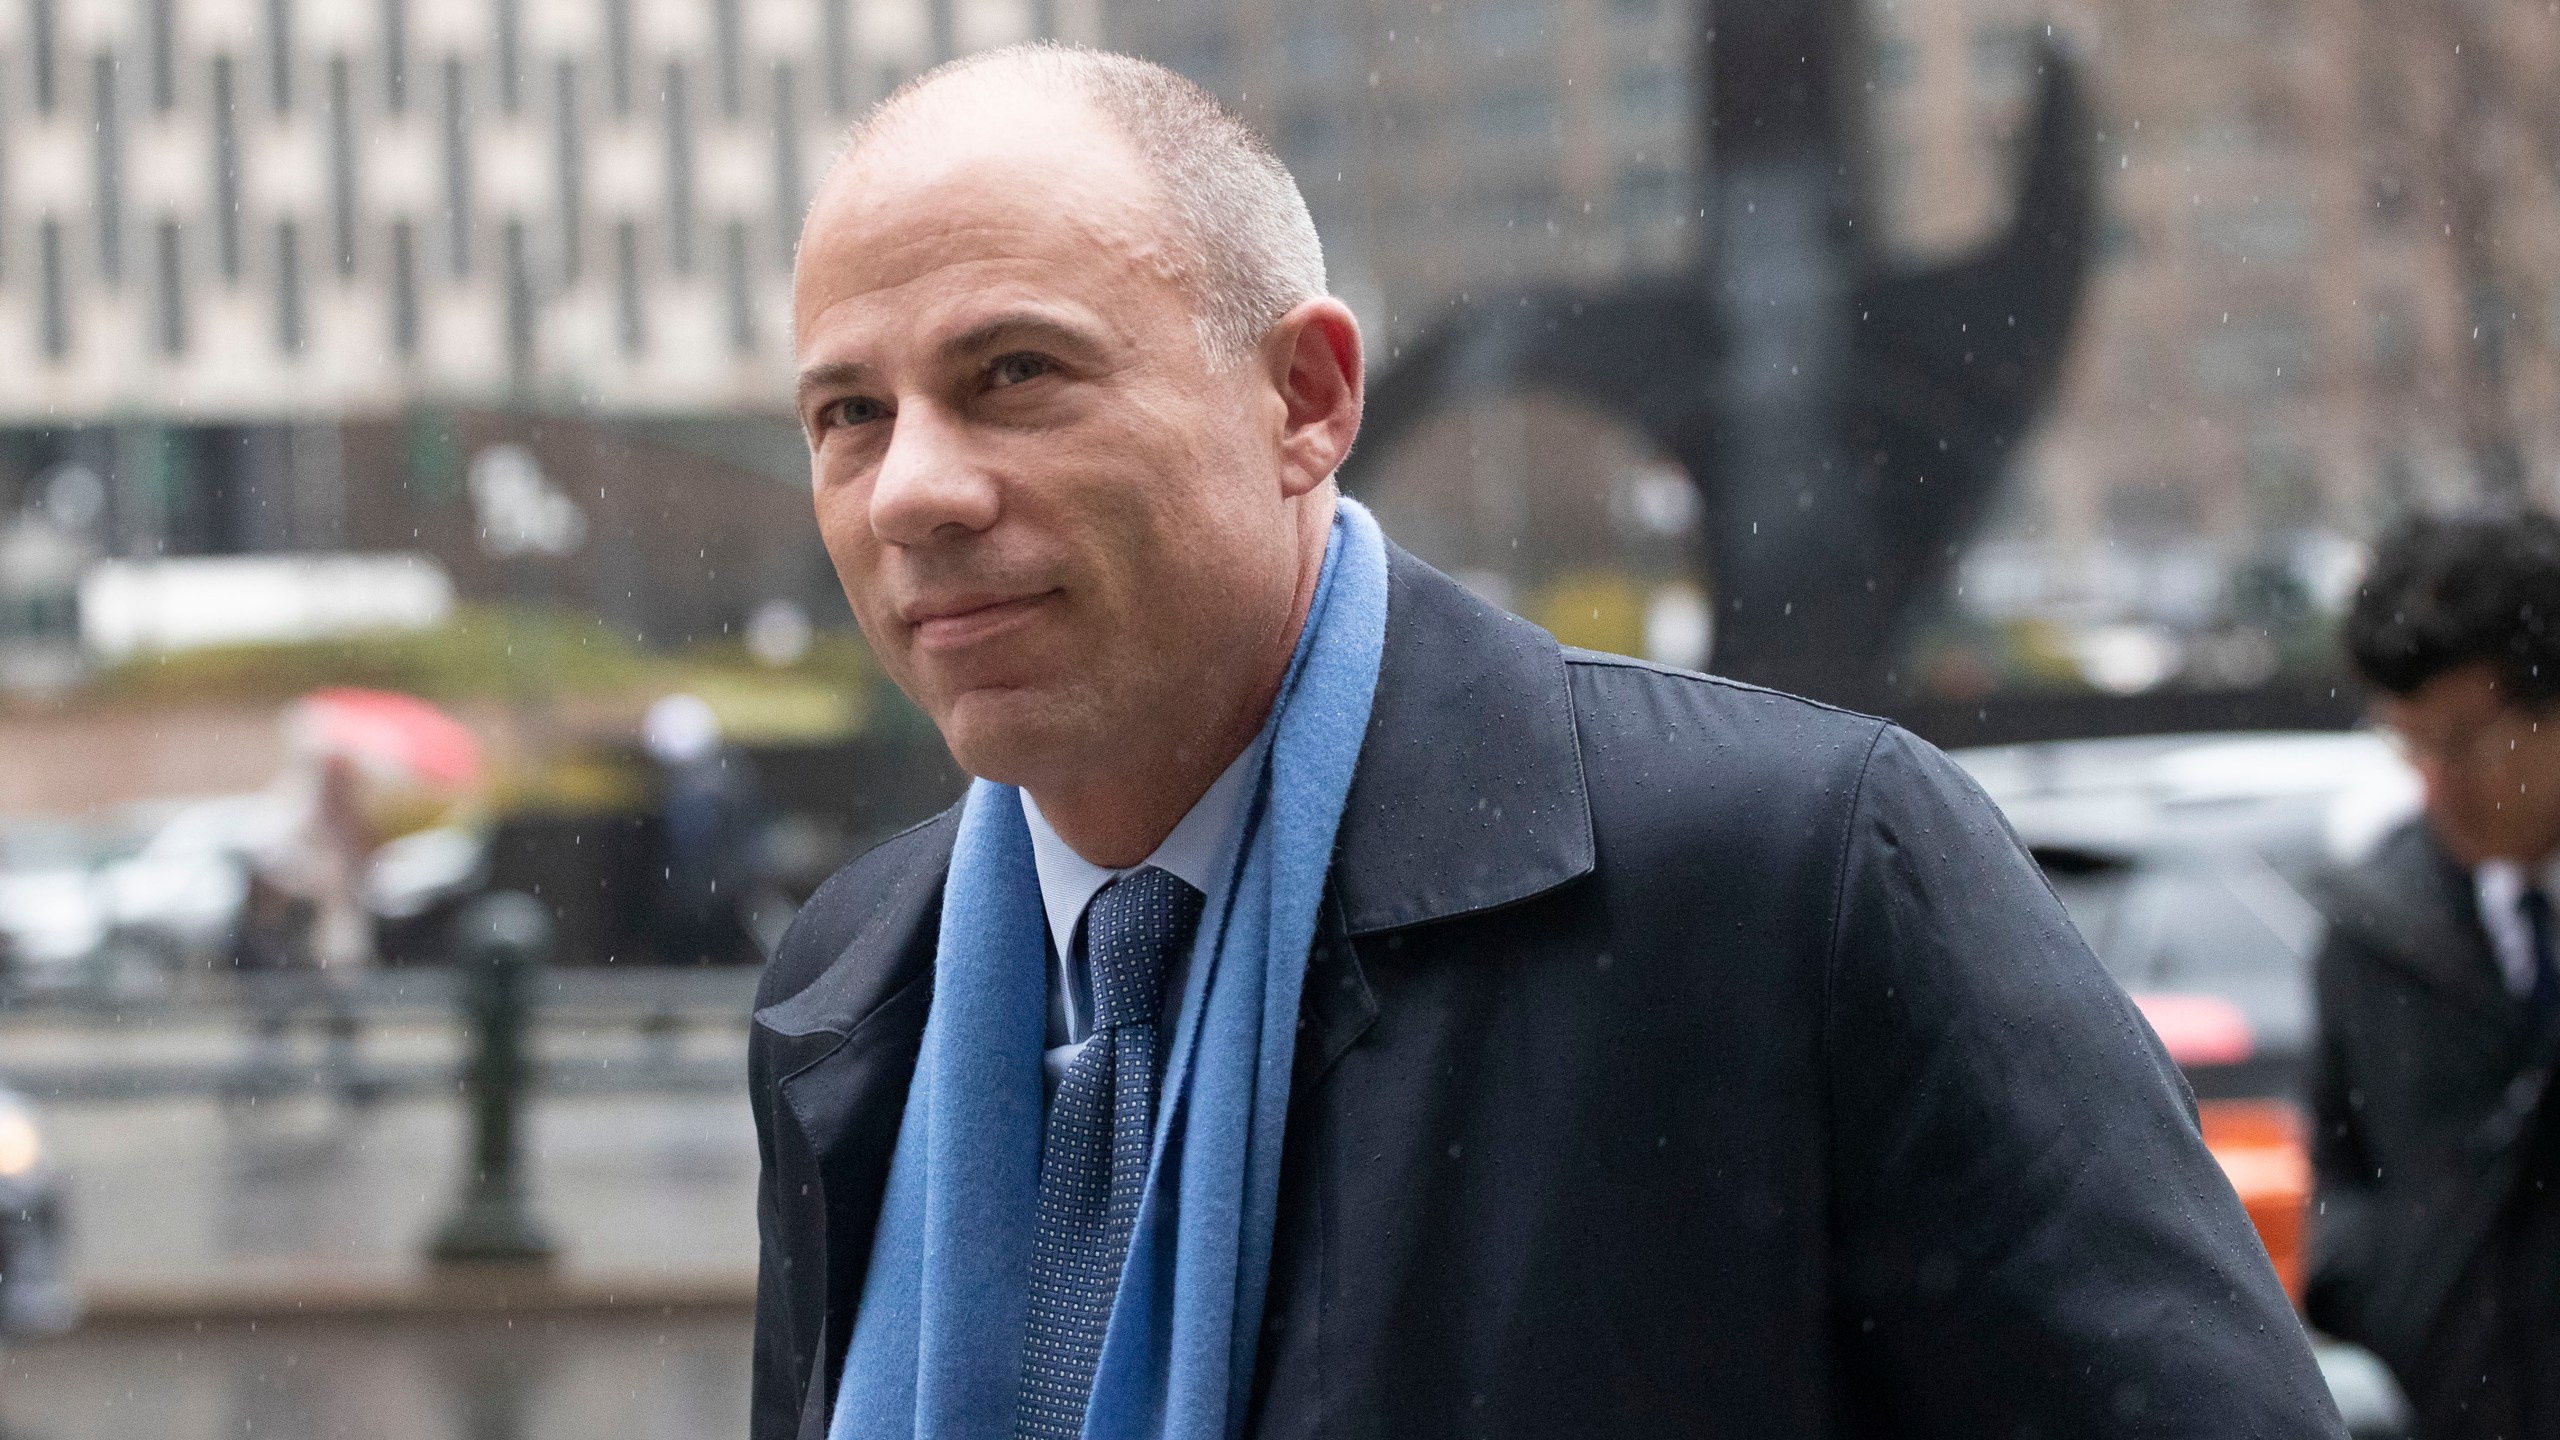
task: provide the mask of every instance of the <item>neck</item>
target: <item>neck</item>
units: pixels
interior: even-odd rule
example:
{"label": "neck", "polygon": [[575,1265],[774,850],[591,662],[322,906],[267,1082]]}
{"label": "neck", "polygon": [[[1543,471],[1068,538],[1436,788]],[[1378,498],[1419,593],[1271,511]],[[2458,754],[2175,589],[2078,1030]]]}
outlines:
{"label": "neck", "polygon": [[1262,660],[1211,723],[1140,751],[1115,754],[1106,770],[1027,786],[1047,822],[1078,855],[1097,866],[1118,869],[1143,863],[1262,729],[1278,696],[1321,575],[1333,514],[1329,486],[1319,503],[1303,504],[1297,581],[1286,623],[1279,627],[1277,643],[1262,650]]}
{"label": "neck", "polygon": [[1052,784],[1031,791],[1045,820],[1078,855],[1096,865],[1116,870],[1138,865],[1153,853],[1254,737],[1276,694],[1276,684],[1255,709],[1240,713],[1237,722],[1220,727],[1214,736],[1152,760],[1143,776],[1116,775],[1088,785]]}

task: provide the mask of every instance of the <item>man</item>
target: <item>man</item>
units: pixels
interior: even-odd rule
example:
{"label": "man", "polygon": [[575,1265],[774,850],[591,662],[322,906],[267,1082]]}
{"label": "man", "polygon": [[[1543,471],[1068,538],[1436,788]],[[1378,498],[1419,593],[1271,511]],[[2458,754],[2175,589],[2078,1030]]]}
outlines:
{"label": "man", "polygon": [[692,694],[676,692],[654,702],[643,719],[643,747],[660,768],[662,824],[654,942],[661,964],[729,964],[756,960],[773,938],[759,922],[759,912],[780,901],[765,892],[767,814],[752,758],[725,741],[718,718],[707,702]]}
{"label": "man", "polygon": [[2308,1309],[2322,1327],[2371,1346],[2395,1368],[2429,1437],[2560,1437],[2560,1209],[2555,1209],[2554,1118],[2544,1093],[2560,1018],[2560,972],[2553,967],[2552,897],[2560,894],[2560,522],[2539,514],[2495,513],[2413,521],[2384,540],[2345,625],[2347,650],[2375,694],[2374,715],[2399,741],[2423,782],[2424,810],[2333,887],[2331,928],[2316,969],[2319,1007],[2315,1218]]}
{"label": "man", "polygon": [[1394,548],[1330,484],[1360,420],[1363,354],[1293,182],[1245,127],[1170,72],[1122,57],[1036,47],[962,60],[894,95],[852,138],[805,223],[795,325],[819,522],[866,636],[978,780],[961,806],[862,856],[813,897],[768,974],[750,1060],[764,1159],[754,1435],[785,1436],[2334,1435],[2338,1426],[2298,1326],[2236,1201],[2198,1138],[2183,1085],[1982,796],[1942,757],[1888,725],[1764,691],[1557,645]]}

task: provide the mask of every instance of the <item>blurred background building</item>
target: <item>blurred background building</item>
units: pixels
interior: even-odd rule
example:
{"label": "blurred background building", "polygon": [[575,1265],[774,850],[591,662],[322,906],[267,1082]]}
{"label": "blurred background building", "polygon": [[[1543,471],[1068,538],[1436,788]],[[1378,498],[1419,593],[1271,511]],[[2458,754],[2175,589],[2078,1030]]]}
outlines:
{"label": "blurred background building", "polygon": [[466,599],[507,590],[482,553],[490,500],[468,481],[469,458],[502,438],[528,443],[542,465],[541,493],[576,510],[597,541],[549,556],[533,597],[578,604],[643,643],[736,632],[756,605],[780,599],[843,618],[805,516],[803,458],[787,416],[789,264],[806,193],[851,117],[902,77],[958,50],[1037,33],[1094,34],[1091,5],[864,4],[849,0],[473,0],[221,3],[216,0],[23,0],[0,15],[0,426],[0,515],[19,515],[0,680],[48,688],[65,679],[59,640],[78,625],[59,572],[114,557],[418,549],[454,572]]}
{"label": "blurred background building", "polygon": [[991,3],[886,4],[863,0],[23,0],[0,25],[10,170],[0,277],[0,363],[25,379],[0,398],[10,419],[56,424],[114,419],[215,425],[395,414],[422,404],[627,414],[772,413],[785,383],[790,259],[808,189],[850,119],[899,78],[956,51],[1045,32],[1092,37],[1092,7]]}
{"label": "blurred background building", "polygon": [[[455,569],[466,597],[498,585],[471,557],[464,465],[492,437],[537,440],[546,476],[615,540],[558,586],[632,636],[715,633],[775,597],[842,619],[781,495],[802,463],[783,416],[791,252],[806,195],[849,120],[903,78],[947,55],[1037,34],[1106,43],[1165,59],[1262,124],[1305,185],[1341,292],[1370,325],[1381,357],[1477,289],[1547,277],[1602,281],[1679,268],[1699,243],[1712,168],[1698,152],[1699,9],[1667,0],[1119,4],[1076,0],[22,0],[0,18],[0,424],[0,507],[64,534],[19,536],[1,631],[24,638],[75,623],[36,572],[102,557],[420,547]],[[2548,22],[2519,8],[2238,0],[2174,7],[2082,3],[2051,12],[2007,0],[1865,0],[1863,225],[1881,254],[1953,252],[1999,226],[2043,40],[2052,34],[2096,79],[2104,210],[2100,266],[2057,416],[2019,462],[1999,524],[1968,561],[1956,621],[2040,622],[2053,683],[2252,682],[2302,658],[2222,634],[2285,604],[2328,604],[2376,519],[2426,499],[2560,485],[2554,301]],[[1503,505],[1471,527],[1576,553],[1508,578],[1453,539],[1435,555],[1526,610],[1558,575],[1580,639],[1640,648],[1648,616],[1665,659],[1703,658],[1699,629],[1655,603],[1664,587],[1711,591],[1713,579],[1649,557],[1686,525],[1648,458],[1587,416],[1502,413],[1439,434],[1406,469],[1537,472],[1539,488],[1609,503]],[[695,554],[614,512],[665,509],[640,451],[773,503]],[[1617,565],[1650,578],[1590,624],[1591,573]],[[1941,678],[1956,688],[2036,679],[1956,657]],[[1436,507],[1387,497],[1429,554]],[[20,658],[9,673],[48,684],[63,667]]]}
{"label": "blurred background building", "polygon": [[[2003,224],[2043,45],[2056,41],[2095,81],[2102,222],[2098,266],[2055,414],[2017,461],[1997,522],[1969,556],[1947,630],[1922,649],[1917,679],[1962,692],[2016,685],[2243,688],[2330,664],[2316,619],[2339,602],[2375,526],[2410,507],[2485,494],[2560,496],[2560,306],[2554,103],[2544,83],[2560,31],[2531,7],[2239,0],[2172,6],[2079,3],[2050,9],[2008,0],[1863,0],[1862,92],[1870,131],[1857,220],[1881,254],[1916,259],[1963,250]],[[1626,277],[1684,264],[1715,177],[1695,138],[1703,9],[1657,0],[1498,0],[1441,8],[1344,0],[1284,6],[1241,3],[1114,7],[1109,36],[1191,72],[1264,126],[1308,188],[1342,292],[1385,341],[1384,355],[1474,288],[1538,278]],[[1488,470],[1535,475],[1539,493],[1444,542],[1434,559],[1476,570],[1490,546],[1607,553],[1648,583],[1594,608],[1590,552],[1547,564],[1499,556],[1488,589],[1583,641],[1694,664],[1697,629],[1651,601],[1682,585],[1662,541],[1696,520],[1658,484],[1660,465],[1591,417],[1514,409],[1444,428],[1410,468],[1480,493]],[[1424,503],[1399,532],[1432,554],[1435,506]]]}
{"label": "blurred background building", "polygon": [[[2298,614],[2334,609],[2358,570],[2360,542],[2409,508],[2501,494],[2547,504],[2560,495],[2560,435],[2553,406],[2560,298],[2550,285],[2560,234],[2548,68],[2559,31],[2530,6],[2266,0],[2184,5],[2069,4],[2050,11],[1992,0],[1870,0],[1878,200],[1889,243],[1921,251],[1956,243],[1986,223],[2024,92],[2020,65],[2051,28],[2088,62],[2099,85],[2103,226],[2094,286],[2058,411],[2021,462],[2001,521],[1970,558],[1961,605],[1985,616],[2079,626],[2088,678],[2122,689],[2184,676],[2192,684],[2247,685],[2285,665],[2315,666]],[[2154,642],[2097,627],[2136,621]]]}

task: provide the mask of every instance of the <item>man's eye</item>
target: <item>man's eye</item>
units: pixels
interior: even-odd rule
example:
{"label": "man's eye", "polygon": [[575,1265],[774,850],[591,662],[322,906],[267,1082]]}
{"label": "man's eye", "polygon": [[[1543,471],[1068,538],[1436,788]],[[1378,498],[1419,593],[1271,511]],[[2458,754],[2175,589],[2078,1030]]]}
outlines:
{"label": "man's eye", "polygon": [[1002,356],[990,365],[990,377],[994,385],[1001,387],[1019,384],[1052,371],[1055,366],[1045,357],[1030,352]]}
{"label": "man's eye", "polygon": [[853,397],[832,403],[832,423],[848,426],[856,426],[887,418],[887,408],[877,400],[867,397]]}

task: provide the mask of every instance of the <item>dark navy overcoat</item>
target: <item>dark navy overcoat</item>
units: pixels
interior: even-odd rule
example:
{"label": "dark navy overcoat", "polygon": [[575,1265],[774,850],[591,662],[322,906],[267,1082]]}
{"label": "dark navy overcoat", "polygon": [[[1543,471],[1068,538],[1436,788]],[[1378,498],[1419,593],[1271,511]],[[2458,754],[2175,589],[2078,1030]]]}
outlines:
{"label": "dark navy overcoat", "polygon": [[[1306,979],[1270,1293],[1249,1433],[1278,1440],[1723,1436],[2308,1437],[2342,1433],[2303,1334],[2242,1209],[2199,1137],[2187,1088],[2129,1002],[2103,974],[1995,810],[1952,762],[1894,725],[1760,689],[1559,645],[1393,547],[1384,666]],[[753,1440],[820,1440],[826,1427],[932,991],[938,904],[957,825],[952,811],[856,859],[812,898],[766,975],[751,1030],[751,1089],[763,1160]]]}

